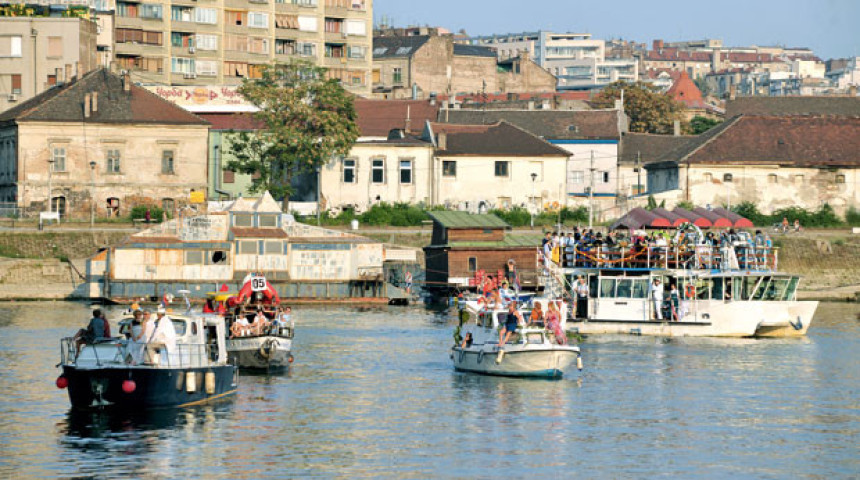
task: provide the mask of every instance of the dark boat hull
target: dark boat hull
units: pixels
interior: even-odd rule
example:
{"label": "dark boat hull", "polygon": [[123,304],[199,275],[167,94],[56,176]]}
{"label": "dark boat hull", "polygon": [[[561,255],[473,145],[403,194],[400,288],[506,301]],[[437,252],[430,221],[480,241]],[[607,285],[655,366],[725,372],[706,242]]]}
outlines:
{"label": "dark boat hull", "polygon": [[[106,408],[132,410],[155,408],[179,407],[204,403],[227,397],[237,392],[236,367],[232,365],[175,369],[143,367],[115,368],[79,368],[72,365],[63,366],[63,374],[68,381],[68,393],[73,409],[97,409]],[[210,371],[214,376],[214,387],[207,394],[206,375]],[[136,386],[132,392],[127,393],[122,389],[125,380],[133,380]],[[188,372],[194,372],[194,384],[189,382]]]}

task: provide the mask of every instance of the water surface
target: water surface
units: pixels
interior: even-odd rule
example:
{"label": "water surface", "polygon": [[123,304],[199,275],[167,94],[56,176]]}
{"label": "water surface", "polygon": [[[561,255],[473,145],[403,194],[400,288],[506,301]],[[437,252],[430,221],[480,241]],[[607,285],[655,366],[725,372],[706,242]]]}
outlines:
{"label": "water surface", "polygon": [[860,476],[860,324],[857,304],[822,304],[806,339],[784,340],[663,339],[646,337],[591,336],[581,344],[586,369],[558,381],[496,378],[453,372],[449,358],[453,313],[416,307],[348,308],[300,307],[297,312],[298,330],[294,345],[296,362],[287,376],[242,375],[239,394],[233,400],[195,408],[154,412],[136,416],[70,412],[66,393],[55,388],[60,337],[70,335],[88,320],[86,304],[60,303],[0,304],[0,474],[13,478],[58,477],[256,478],[275,477],[499,478],[578,475],[587,478],[651,477],[764,478],[848,478]]}

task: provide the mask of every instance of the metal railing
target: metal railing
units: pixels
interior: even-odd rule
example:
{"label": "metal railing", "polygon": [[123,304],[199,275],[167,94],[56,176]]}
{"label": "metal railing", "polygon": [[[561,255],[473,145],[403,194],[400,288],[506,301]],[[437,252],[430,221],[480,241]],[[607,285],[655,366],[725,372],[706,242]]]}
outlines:
{"label": "metal railing", "polygon": [[[217,349],[211,344],[177,344],[174,349],[168,349],[161,343],[133,344],[123,339],[112,339],[99,343],[83,344],[79,353],[76,345],[77,339],[73,337],[61,338],[61,365],[114,366],[120,365],[137,366],[147,366],[157,368],[182,368],[206,366],[218,360]],[[140,348],[139,353],[131,349]]]}
{"label": "metal railing", "polygon": [[[778,264],[778,248],[745,244],[730,246],[690,245],[657,246],[653,245],[634,245],[630,247],[585,247],[581,246],[571,247],[557,247],[560,251],[554,256],[558,261],[544,257],[546,264],[551,263],[566,268],[574,268],[578,267],[611,269],[626,268],[657,269],[699,269],[776,271]],[[538,252],[542,257],[544,252]]]}

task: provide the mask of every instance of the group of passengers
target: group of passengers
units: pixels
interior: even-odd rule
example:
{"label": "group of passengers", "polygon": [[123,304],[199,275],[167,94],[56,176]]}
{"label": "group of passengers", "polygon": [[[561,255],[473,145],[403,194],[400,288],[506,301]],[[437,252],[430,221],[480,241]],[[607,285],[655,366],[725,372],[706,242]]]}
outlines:
{"label": "group of passengers", "polygon": [[273,311],[267,311],[261,306],[257,306],[256,311],[248,312],[247,308],[240,307],[236,307],[230,328],[231,338],[260,336],[270,334],[277,334],[281,328],[292,327],[291,317],[292,313],[291,307],[287,306],[283,307],[279,306]]}
{"label": "group of passengers", "polygon": [[[169,354],[176,350],[176,333],[173,323],[168,316],[164,306],[159,306],[156,312],[156,318],[152,320],[152,311],[138,308],[133,309],[132,319],[124,331],[121,327],[120,334],[124,334],[127,339],[124,360],[130,364],[153,364],[158,363],[162,352]],[[110,325],[104,313],[99,309],[95,309],[86,329],[80,329],[75,336],[76,356],[80,354],[81,348],[85,345],[90,345],[109,340],[117,340],[111,337]]]}
{"label": "group of passengers", "polygon": [[503,345],[507,343],[518,327],[523,326],[532,326],[546,329],[553,333],[555,340],[558,344],[566,344],[566,337],[561,327],[561,315],[557,303],[561,305],[561,300],[555,301],[547,301],[547,309],[544,313],[541,302],[535,301],[527,322],[524,318],[518,307],[518,303],[514,301],[509,302],[507,306],[507,313],[504,318],[505,320],[504,324],[500,325],[499,336],[499,345]]}
{"label": "group of passengers", "polygon": [[768,234],[756,229],[754,236],[747,232],[730,229],[719,232],[708,232],[702,236],[698,230],[679,231],[675,236],[664,230],[625,236],[624,231],[611,231],[605,235],[592,229],[574,227],[571,232],[547,232],[542,243],[542,252],[545,259],[563,267],[595,267],[604,262],[610,262],[620,267],[630,267],[645,266],[649,259],[655,262],[666,259],[671,253],[675,261],[687,268],[697,266],[707,268],[717,268],[725,255],[715,255],[723,249],[732,250],[740,265],[760,265],[766,263],[773,244]]}

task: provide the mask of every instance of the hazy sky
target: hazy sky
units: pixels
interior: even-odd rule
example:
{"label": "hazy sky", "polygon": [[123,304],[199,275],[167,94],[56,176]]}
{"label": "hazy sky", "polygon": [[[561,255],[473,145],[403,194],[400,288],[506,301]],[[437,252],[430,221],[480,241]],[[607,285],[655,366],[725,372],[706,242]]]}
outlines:
{"label": "hazy sky", "polygon": [[385,14],[395,26],[420,25],[442,26],[455,31],[463,28],[471,35],[533,31],[540,29],[563,32],[588,32],[601,39],[623,38],[651,44],[652,39],[661,38],[667,41],[712,38],[721,38],[726,46],[775,45],[810,47],[823,59],[860,55],[860,0],[783,0],[779,1],[745,0],[664,0],[660,1],[646,0],[585,1],[575,0],[374,0],[374,17],[377,22]]}

